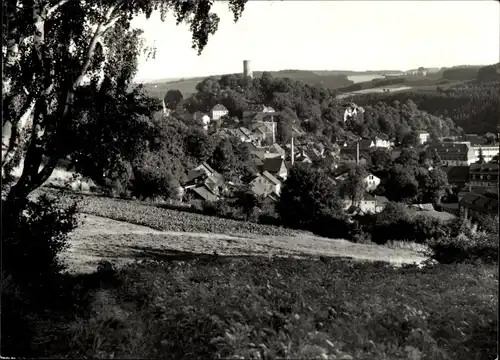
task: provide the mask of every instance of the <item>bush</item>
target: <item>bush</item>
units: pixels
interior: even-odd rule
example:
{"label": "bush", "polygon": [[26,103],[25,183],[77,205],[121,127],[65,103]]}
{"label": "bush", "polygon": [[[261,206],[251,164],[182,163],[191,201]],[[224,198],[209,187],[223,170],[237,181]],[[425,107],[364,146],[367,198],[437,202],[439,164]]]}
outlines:
{"label": "bush", "polygon": [[23,203],[18,201],[4,200],[2,206],[2,232],[3,238],[2,253],[9,255],[2,257],[2,355],[35,356],[30,351],[35,333],[33,325],[38,324],[40,314],[61,301],[60,296],[62,280],[61,271],[65,269],[65,265],[58,255],[67,245],[67,234],[76,227],[76,203],[64,208],[58,208],[56,201],[42,194],[35,202],[30,200]]}
{"label": "bush", "polygon": [[27,200],[24,204],[7,199],[3,203],[2,223],[3,227],[3,252],[9,255],[3,258],[2,268],[5,273],[12,276],[17,281],[28,281],[32,284],[43,285],[40,281],[46,278],[50,279],[54,275],[65,269],[65,265],[57,255],[66,247],[67,236],[77,225],[77,209],[76,202],[64,209],[59,208],[56,200],[45,195],[41,195],[36,201]]}
{"label": "bush", "polygon": [[431,250],[428,255],[433,259],[443,264],[460,263],[474,263],[476,262],[490,264],[498,264],[498,254],[499,248],[497,236],[480,235],[472,238],[460,233],[457,237],[445,237],[429,241],[428,244]]}

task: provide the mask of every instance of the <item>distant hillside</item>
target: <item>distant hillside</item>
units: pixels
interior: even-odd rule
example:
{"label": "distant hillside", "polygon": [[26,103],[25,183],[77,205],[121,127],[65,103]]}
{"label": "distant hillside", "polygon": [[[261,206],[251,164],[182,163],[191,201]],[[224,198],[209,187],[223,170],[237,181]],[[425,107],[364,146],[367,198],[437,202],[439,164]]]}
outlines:
{"label": "distant hillside", "polygon": [[490,66],[485,66],[479,69],[477,75],[477,80],[481,82],[488,81],[495,81],[500,80],[500,63],[496,63],[498,64],[488,65]]}
{"label": "distant hillside", "polygon": [[[335,72],[321,71],[319,75],[316,71],[300,70],[283,70],[279,71],[270,71],[273,77],[288,78],[296,81],[300,81],[306,84],[313,85],[321,85],[327,88],[334,89],[347,86],[354,83],[353,81],[347,79],[347,73],[354,74],[366,74],[363,72],[351,72],[345,71],[343,75]],[[167,92],[174,89],[180,90],[185,98],[196,92],[195,86],[206,77],[195,77],[197,78],[179,79],[181,80],[162,83],[149,83],[143,84],[148,92],[155,97],[162,99]],[[263,71],[254,71],[254,77],[259,77],[262,75]],[[214,78],[219,79],[222,75],[212,76]]]}
{"label": "distant hillside", "polygon": [[442,74],[442,78],[449,80],[461,80],[465,81],[470,80],[476,80],[478,73],[479,69],[485,66],[483,65],[461,65],[450,68],[445,69]]}

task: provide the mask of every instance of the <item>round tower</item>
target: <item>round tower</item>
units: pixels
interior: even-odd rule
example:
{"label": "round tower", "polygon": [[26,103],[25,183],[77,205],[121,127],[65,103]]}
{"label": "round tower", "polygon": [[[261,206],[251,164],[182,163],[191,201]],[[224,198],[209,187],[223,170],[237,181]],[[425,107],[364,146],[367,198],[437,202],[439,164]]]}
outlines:
{"label": "round tower", "polygon": [[253,77],[253,73],[251,67],[251,61],[249,60],[243,60],[243,74],[246,78],[247,76],[251,78]]}

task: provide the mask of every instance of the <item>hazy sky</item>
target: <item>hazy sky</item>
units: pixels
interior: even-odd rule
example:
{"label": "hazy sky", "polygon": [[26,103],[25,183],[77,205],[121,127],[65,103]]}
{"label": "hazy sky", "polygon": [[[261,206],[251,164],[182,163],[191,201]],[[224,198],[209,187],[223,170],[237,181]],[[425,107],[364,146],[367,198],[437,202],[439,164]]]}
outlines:
{"label": "hazy sky", "polygon": [[368,70],[396,69],[407,70],[421,66],[436,67],[464,64],[491,64],[499,61],[500,15],[500,4],[495,1],[279,1],[262,1],[250,0],[247,4],[241,19],[235,24],[226,3],[217,1],[213,9],[221,18],[217,33],[209,38],[208,44],[200,57],[191,46],[191,35],[186,24],[176,26],[173,15],[169,15],[163,24],[157,15],[149,19],[137,18],[133,24],[145,31],[144,36],[148,45],[155,45],[157,49],[156,58],[147,60],[142,57],[136,79],[141,81],[164,78],[202,76],[241,72],[243,59],[252,60],[252,69],[257,70],[306,69],[313,70]]}

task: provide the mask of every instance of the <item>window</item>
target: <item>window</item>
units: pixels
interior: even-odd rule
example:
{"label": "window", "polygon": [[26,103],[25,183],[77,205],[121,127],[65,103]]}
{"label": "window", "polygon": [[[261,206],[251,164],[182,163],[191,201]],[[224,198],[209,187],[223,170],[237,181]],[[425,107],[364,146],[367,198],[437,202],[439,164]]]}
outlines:
{"label": "window", "polygon": [[480,179],[483,179],[483,175],[480,175]]}

